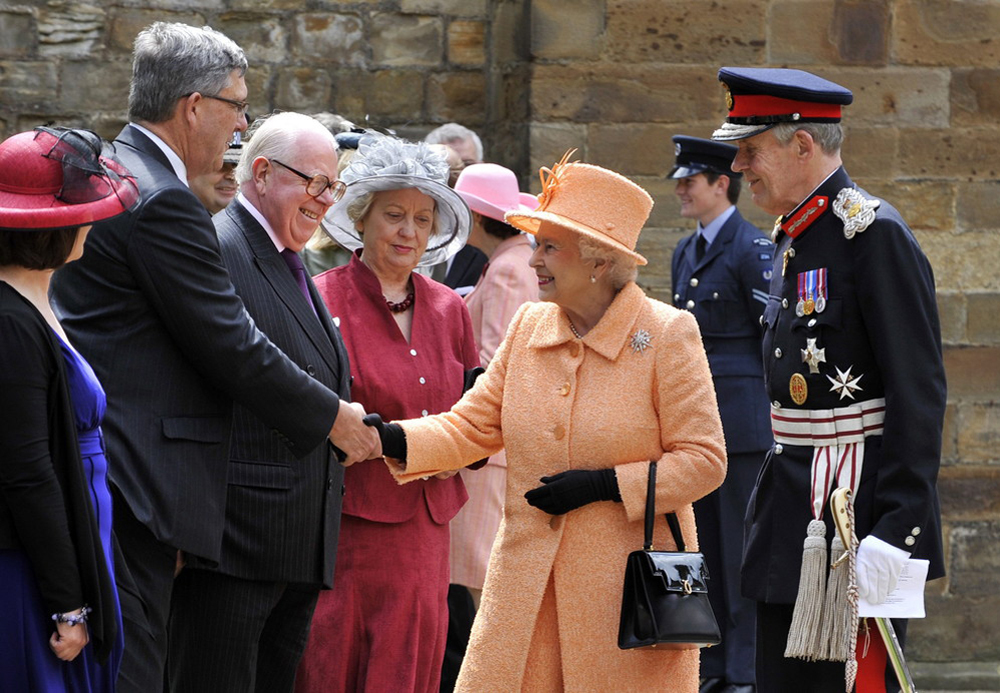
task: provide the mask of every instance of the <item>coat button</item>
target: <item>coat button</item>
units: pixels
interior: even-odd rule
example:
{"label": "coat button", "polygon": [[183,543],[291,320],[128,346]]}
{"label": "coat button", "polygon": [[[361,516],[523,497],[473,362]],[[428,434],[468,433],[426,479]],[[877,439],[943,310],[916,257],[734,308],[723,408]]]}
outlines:
{"label": "coat button", "polygon": [[911,531],[911,533],[914,537],[920,535],[921,531],[920,527],[914,527]]}
{"label": "coat button", "polygon": [[773,448],[774,452],[775,455],[779,455],[783,453],[783,446],[780,444],[776,443]]}
{"label": "coat button", "polygon": [[817,319],[813,318],[808,321],[807,326],[811,328],[812,327],[814,327],[817,323]]}
{"label": "coat button", "polygon": [[904,539],[904,543],[908,546],[912,546],[916,543],[916,539],[912,536],[908,536]]}
{"label": "coat button", "polygon": [[680,295],[679,293],[675,293],[674,296],[674,301],[675,303],[679,301],[680,299]]}
{"label": "coat button", "polygon": [[572,341],[569,346],[569,351],[571,356],[574,357],[578,356],[580,348],[580,344],[576,341]]}
{"label": "coat button", "polygon": [[712,297],[713,300],[718,300],[719,296],[719,293],[717,292],[713,292]]}
{"label": "coat button", "polygon": [[789,307],[789,303],[787,299],[788,298],[783,298],[781,304],[783,309],[787,309]]}
{"label": "coat button", "polygon": [[759,318],[759,323],[762,327],[763,326],[764,322],[763,316],[762,314]]}
{"label": "coat button", "polygon": [[793,258],[797,255],[795,249],[790,247],[787,251],[788,255],[789,258]]}
{"label": "coat button", "polygon": [[308,364],[306,370],[307,374],[311,376],[315,376],[316,372],[316,370],[314,366],[310,364]]}
{"label": "coat button", "polygon": [[779,401],[776,400],[772,402],[772,406],[777,409],[781,409],[781,405]]}
{"label": "coat button", "polygon": [[411,349],[409,352],[411,356],[415,356],[417,355],[417,351],[415,349]]}
{"label": "coat button", "polygon": [[698,278],[694,277],[692,277],[689,282],[690,287],[697,287],[699,283],[699,282]]}
{"label": "coat button", "polygon": [[421,415],[423,416],[427,416],[428,414],[428,410],[424,409],[421,411]]}
{"label": "coat button", "polygon": [[571,392],[571,387],[569,383],[564,383],[559,390],[559,394],[562,396],[566,396]]}
{"label": "coat button", "polygon": [[328,478],[327,481],[326,487],[328,491],[332,489],[332,478]]}
{"label": "coat button", "polygon": [[562,527],[564,519],[564,515],[553,515],[549,521],[549,525],[552,530],[557,531]]}
{"label": "coat button", "polygon": [[780,359],[782,356],[782,351],[779,347],[774,350],[774,357]]}
{"label": "coat button", "polygon": [[561,424],[557,424],[553,430],[553,435],[556,440],[562,440],[565,436],[565,427]]}
{"label": "coat button", "polygon": [[688,300],[686,303],[686,307],[689,311],[695,307],[695,302],[692,300]]}
{"label": "coat button", "polygon": [[426,381],[424,377],[420,377],[419,379],[419,383],[423,385],[424,383],[425,385]]}

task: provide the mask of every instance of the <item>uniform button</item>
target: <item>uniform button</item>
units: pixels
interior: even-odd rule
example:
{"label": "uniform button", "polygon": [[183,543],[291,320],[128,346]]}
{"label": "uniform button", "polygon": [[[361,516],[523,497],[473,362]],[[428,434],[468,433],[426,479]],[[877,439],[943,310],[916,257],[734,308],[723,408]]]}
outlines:
{"label": "uniform button", "polygon": [[783,453],[783,446],[780,444],[775,444],[774,447],[774,453],[775,455],[779,455]]}
{"label": "uniform button", "polygon": [[675,303],[679,301],[680,299],[680,295],[679,293],[675,293],[674,296],[674,301]]}
{"label": "uniform button", "polygon": [[912,536],[908,536],[904,539],[904,543],[908,546],[912,546],[916,543],[916,539]]}
{"label": "uniform button", "polygon": [[421,415],[423,416],[427,416],[428,414],[428,410],[425,409],[421,411]]}
{"label": "uniform button", "polygon": [[796,255],[796,252],[794,248],[789,248],[787,252],[789,257],[793,259]]}
{"label": "uniform button", "polygon": [[812,327],[814,327],[817,323],[817,319],[813,318],[808,321],[807,326],[811,328]]}
{"label": "uniform button", "polygon": [[712,296],[713,300],[718,300],[719,296],[719,293],[717,292],[713,292]]}
{"label": "uniform button", "polygon": [[686,304],[686,308],[690,310],[694,308],[696,303],[692,300],[688,300]]}
{"label": "uniform button", "polygon": [[553,435],[556,440],[562,440],[565,436],[565,427],[561,424],[557,424],[553,430]]}
{"label": "uniform button", "polygon": [[762,327],[764,323],[763,319],[763,315],[762,314],[759,318],[759,323]]}
{"label": "uniform button", "polygon": [[776,400],[772,402],[772,406],[777,409],[781,409],[781,405],[779,401]]}
{"label": "uniform button", "polygon": [[782,356],[782,351],[779,347],[774,350],[774,357],[780,359]]}
{"label": "uniform button", "polygon": [[789,307],[789,303],[787,299],[788,298],[783,298],[781,304],[783,309],[787,309]]}
{"label": "uniform button", "polygon": [[918,536],[921,532],[921,531],[920,527],[915,527],[911,530],[911,534],[914,536]]}
{"label": "uniform button", "polygon": [[569,383],[564,383],[559,390],[559,394],[562,396],[566,396],[571,392],[571,387]]}
{"label": "uniform button", "polygon": [[310,364],[311,365],[307,365],[307,367],[306,372],[311,376],[315,376],[316,371],[314,366]]}
{"label": "uniform button", "polygon": [[699,283],[699,281],[696,277],[692,277],[689,282],[690,286],[693,287],[697,287]]}
{"label": "uniform button", "polygon": [[424,383],[425,385],[426,381],[424,377],[420,377],[419,379],[419,383],[423,385]]}
{"label": "uniform button", "polygon": [[411,356],[415,356],[417,355],[417,351],[415,349],[411,349],[409,353],[410,353]]}

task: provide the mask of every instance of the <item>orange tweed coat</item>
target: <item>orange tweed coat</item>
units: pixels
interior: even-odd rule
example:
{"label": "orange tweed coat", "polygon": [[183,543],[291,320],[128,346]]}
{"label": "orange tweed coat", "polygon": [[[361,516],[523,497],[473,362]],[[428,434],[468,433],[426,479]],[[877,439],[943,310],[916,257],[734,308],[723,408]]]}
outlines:
{"label": "orange tweed coat", "polygon": [[[697,691],[699,658],[697,650],[618,650],[616,641],[626,554],[641,547],[648,460],[658,458],[657,512],[677,511],[685,537],[696,537],[691,503],[721,485],[726,471],[724,440],[711,378],[697,325],[692,315],[646,297],[633,282],[622,289],[599,323],[581,340],[574,338],[562,309],[551,303],[527,304],[520,309],[487,372],[449,413],[402,422],[408,441],[407,469],[401,470],[392,459],[386,462],[401,483],[466,465],[506,447],[508,470],[504,518],[492,551],[483,598],[456,690],[470,692],[522,690],[526,667],[531,667],[536,617],[551,574],[554,586],[564,687],[568,691]],[[523,496],[543,476],[574,468],[615,468],[623,503],[595,502],[562,516],[551,516],[528,505]],[[664,520],[657,523],[655,547],[673,547]],[[649,334],[648,348],[637,348],[643,330]]]}

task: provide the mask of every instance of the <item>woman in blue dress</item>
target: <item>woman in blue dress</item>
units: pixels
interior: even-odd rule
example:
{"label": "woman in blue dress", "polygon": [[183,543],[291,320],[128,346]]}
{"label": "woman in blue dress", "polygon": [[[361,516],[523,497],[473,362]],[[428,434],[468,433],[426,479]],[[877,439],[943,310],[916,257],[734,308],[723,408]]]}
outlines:
{"label": "woman in blue dress", "polygon": [[54,269],[81,256],[89,225],[127,210],[139,197],[133,178],[111,155],[110,147],[91,131],[38,127],[31,132],[17,134],[0,144],[0,616],[0,689],[14,691],[113,691],[123,642],[113,568],[110,498],[100,424],[105,408],[104,393],[91,368],[70,344],[48,300],[49,283]]}

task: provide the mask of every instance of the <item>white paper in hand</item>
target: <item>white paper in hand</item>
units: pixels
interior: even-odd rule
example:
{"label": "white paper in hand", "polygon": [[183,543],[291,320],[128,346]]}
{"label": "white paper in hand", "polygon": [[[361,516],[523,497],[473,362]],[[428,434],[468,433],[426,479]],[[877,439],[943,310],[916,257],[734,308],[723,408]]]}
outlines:
{"label": "white paper in hand", "polygon": [[924,588],[929,567],[929,561],[921,559],[908,559],[901,572],[895,589],[890,592],[885,602],[876,606],[863,599],[859,599],[859,617],[910,618],[925,618],[924,595]]}

